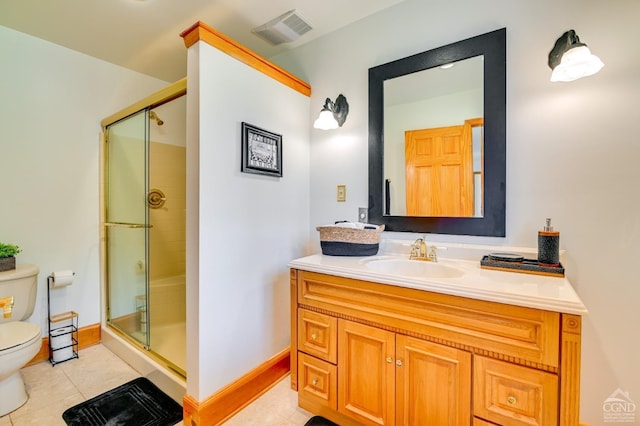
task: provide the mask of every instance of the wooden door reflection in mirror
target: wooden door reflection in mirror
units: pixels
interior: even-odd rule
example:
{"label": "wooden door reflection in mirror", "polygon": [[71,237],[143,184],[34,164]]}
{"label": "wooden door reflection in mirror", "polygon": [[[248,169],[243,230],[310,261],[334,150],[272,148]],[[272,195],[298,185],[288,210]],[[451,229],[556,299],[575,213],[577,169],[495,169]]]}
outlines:
{"label": "wooden door reflection in mirror", "polygon": [[412,216],[477,217],[482,216],[482,173],[481,166],[482,140],[481,133],[473,132],[482,126],[483,118],[476,118],[459,125],[425,129],[409,130],[405,132],[405,193],[398,196],[406,196],[406,208],[405,215]]}

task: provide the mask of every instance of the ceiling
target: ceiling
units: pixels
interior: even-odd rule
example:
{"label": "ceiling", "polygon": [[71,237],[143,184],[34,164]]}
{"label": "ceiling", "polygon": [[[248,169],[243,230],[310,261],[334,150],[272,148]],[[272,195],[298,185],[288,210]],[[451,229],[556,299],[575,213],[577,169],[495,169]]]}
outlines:
{"label": "ceiling", "polygon": [[[11,28],[115,64],[170,82],[186,77],[186,49],[179,34],[200,20],[267,58],[288,49],[296,47],[404,0],[155,0],[0,0],[0,25]],[[251,29],[265,23],[291,9],[295,10],[314,28],[299,39],[290,43],[274,46],[251,33]]]}

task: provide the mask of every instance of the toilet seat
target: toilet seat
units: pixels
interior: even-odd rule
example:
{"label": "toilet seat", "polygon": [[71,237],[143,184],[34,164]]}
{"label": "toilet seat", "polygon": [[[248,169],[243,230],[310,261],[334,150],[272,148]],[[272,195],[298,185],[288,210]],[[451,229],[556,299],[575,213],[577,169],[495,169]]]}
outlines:
{"label": "toilet seat", "polygon": [[41,331],[39,326],[33,323],[18,321],[17,321],[0,324],[0,356],[5,355],[18,350],[22,347],[31,343],[35,340],[41,339]]}

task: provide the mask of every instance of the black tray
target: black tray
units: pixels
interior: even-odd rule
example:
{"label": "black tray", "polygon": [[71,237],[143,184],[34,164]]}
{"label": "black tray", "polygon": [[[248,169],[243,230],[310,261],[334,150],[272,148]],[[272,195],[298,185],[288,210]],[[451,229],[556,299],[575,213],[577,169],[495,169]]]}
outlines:
{"label": "black tray", "polygon": [[520,262],[504,261],[491,260],[487,254],[481,259],[481,268],[499,270],[510,272],[517,272],[549,276],[560,277],[564,277],[565,271],[561,263],[558,267],[549,266],[543,266],[538,263],[537,259],[524,259]]}

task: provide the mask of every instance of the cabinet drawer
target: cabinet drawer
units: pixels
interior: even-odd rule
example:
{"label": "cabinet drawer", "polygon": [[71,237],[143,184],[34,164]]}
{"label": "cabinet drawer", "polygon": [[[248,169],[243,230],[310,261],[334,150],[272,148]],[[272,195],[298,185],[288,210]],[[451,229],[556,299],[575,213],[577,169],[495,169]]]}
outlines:
{"label": "cabinet drawer", "polygon": [[337,319],[332,317],[303,309],[299,309],[298,314],[298,349],[306,353],[335,364],[337,361]]}
{"label": "cabinet drawer", "polygon": [[543,426],[557,424],[558,404],[558,380],[556,375],[480,356],[474,356],[474,415],[498,424],[521,425],[525,426],[539,425]]}
{"label": "cabinet drawer", "polygon": [[299,304],[335,313],[346,318],[356,318],[374,324],[383,324],[398,332],[409,332],[432,337],[434,341],[451,343],[469,348],[482,348],[483,354],[498,353],[509,358],[515,363],[532,363],[558,368],[559,350],[559,313],[472,299],[461,297],[305,271],[298,271],[297,300]]}
{"label": "cabinet drawer", "polygon": [[298,356],[298,390],[300,398],[333,409],[337,409],[337,367],[327,362],[315,358],[299,351]]}

